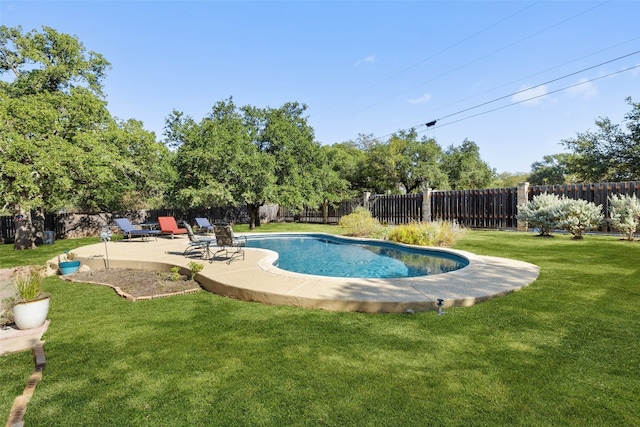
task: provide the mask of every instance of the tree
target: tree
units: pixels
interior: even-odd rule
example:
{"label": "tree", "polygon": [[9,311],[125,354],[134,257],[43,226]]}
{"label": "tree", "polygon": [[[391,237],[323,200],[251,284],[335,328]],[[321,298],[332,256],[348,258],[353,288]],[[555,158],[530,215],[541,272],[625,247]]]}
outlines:
{"label": "tree", "polygon": [[505,188],[516,187],[520,183],[529,181],[529,173],[519,172],[513,173],[507,172],[503,172],[496,175],[491,184],[491,187],[496,188]]}
{"label": "tree", "polygon": [[424,186],[443,188],[447,186],[446,176],[442,171],[440,165],[442,151],[435,140],[424,137],[418,141],[416,130],[412,129],[408,131],[400,131],[390,137],[388,141],[371,144],[368,149],[368,161],[366,169],[372,191],[380,193],[387,191],[395,192],[402,191],[409,193],[419,191]]}
{"label": "tree", "polygon": [[246,106],[239,108],[229,99],[215,104],[211,113],[199,123],[175,110],[166,122],[166,134],[170,145],[177,148],[175,163],[178,176],[174,190],[176,194],[175,202],[184,207],[211,206],[215,204],[246,205],[250,216],[250,229],[260,225],[259,208],[266,203],[276,203],[294,209],[301,209],[306,205],[319,206],[328,195],[323,176],[325,164],[319,145],[313,141],[313,131],[303,114],[307,107],[296,103],[287,103],[277,109]]}
{"label": "tree", "polygon": [[495,175],[495,171],[489,167],[489,165],[480,158],[479,148],[473,141],[465,140],[459,148],[452,145],[444,152],[442,164],[442,169],[447,176],[451,188],[456,190],[463,189],[470,189],[485,188],[490,185]]}
{"label": "tree", "polygon": [[541,161],[534,162],[531,166],[531,172],[529,178],[530,183],[540,185],[557,185],[564,184],[573,180],[574,179],[569,173],[571,161],[574,156],[567,153],[559,153],[561,154],[545,155]]}
{"label": "tree", "polygon": [[570,163],[570,171],[576,174],[578,179],[589,182],[634,180],[640,178],[640,103],[633,103],[630,97],[627,101],[632,110],[625,116],[625,125],[628,132],[624,131],[620,125],[614,124],[607,118],[599,118],[595,123],[598,128],[595,132],[589,131],[577,134],[576,138],[562,141],[563,145],[575,154]]}
{"label": "tree", "polygon": [[338,179],[342,180],[347,184],[347,193],[343,199],[355,196],[370,190],[366,173],[367,155],[366,151],[360,148],[356,142],[350,141],[339,143],[329,146],[321,146],[326,156],[329,167],[337,174]]}
{"label": "tree", "polygon": [[100,209],[123,208],[144,197],[158,197],[163,183],[155,184],[152,180],[166,175],[165,160],[168,154],[162,145],[155,142],[155,134],[142,130],[142,124],[134,121],[117,123],[110,115],[103,96],[101,82],[109,63],[100,55],[93,52],[87,53],[78,39],[46,27],[40,33],[35,31],[23,34],[21,27],[9,28],[0,26],[0,111],[0,151],[3,161],[0,165],[0,198],[3,202],[2,210],[13,211],[17,219],[15,249],[33,248],[37,231],[42,231],[43,222],[31,222],[31,210],[38,211],[38,218],[43,218],[42,211],[82,207]]}

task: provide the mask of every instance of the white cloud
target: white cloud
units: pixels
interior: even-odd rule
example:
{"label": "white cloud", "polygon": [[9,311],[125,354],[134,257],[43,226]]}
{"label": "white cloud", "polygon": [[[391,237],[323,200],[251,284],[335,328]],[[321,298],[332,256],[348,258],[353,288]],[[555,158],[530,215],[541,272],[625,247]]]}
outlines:
{"label": "white cloud", "polygon": [[375,62],[376,60],[376,56],[374,55],[369,55],[369,56],[359,59],[358,59],[354,65],[357,67],[358,66],[365,63],[369,63],[371,64]]}
{"label": "white cloud", "polygon": [[424,93],[423,95],[417,98],[406,100],[411,104],[421,104],[426,103],[430,101],[432,97],[429,93]]}
{"label": "white cloud", "polygon": [[540,103],[542,99],[548,92],[546,85],[542,85],[531,88],[526,86],[521,87],[519,92],[512,96],[512,102],[517,103],[525,103],[528,105],[535,105]]}
{"label": "white cloud", "polygon": [[581,78],[576,85],[567,89],[569,95],[576,97],[590,98],[598,95],[598,87],[591,82],[588,82],[586,78]]}

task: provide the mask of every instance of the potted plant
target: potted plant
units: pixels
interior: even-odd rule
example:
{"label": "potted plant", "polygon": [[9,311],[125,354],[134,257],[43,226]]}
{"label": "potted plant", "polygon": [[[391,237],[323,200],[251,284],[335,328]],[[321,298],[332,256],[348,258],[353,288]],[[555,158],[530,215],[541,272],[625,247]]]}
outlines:
{"label": "potted plant", "polygon": [[75,254],[65,250],[64,261],[61,261],[59,256],[58,258],[59,262],[58,265],[61,275],[65,275],[74,273],[78,271],[80,267],[81,262],[79,260],[75,260]]}
{"label": "potted plant", "polygon": [[50,295],[41,290],[41,285],[43,273],[43,268],[32,267],[26,272],[15,273],[14,283],[17,291],[16,299],[12,307],[14,323],[20,330],[37,328],[45,323],[49,309]]}

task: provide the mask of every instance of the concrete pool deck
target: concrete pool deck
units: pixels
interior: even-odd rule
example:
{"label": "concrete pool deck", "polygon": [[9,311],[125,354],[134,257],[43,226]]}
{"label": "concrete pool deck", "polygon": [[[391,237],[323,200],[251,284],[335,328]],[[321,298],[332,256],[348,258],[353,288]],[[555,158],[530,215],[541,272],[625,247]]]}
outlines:
{"label": "concrete pool deck", "polygon": [[216,259],[211,262],[194,257],[188,258],[181,255],[188,244],[188,239],[183,236],[173,239],[165,238],[114,242],[100,243],[79,248],[73,251],[83,263],[93,269],[104,269],[106,265],[105,249],[107,248],[110,268],[131,268],[168,271],[172,266],[179,266],[188,270],[188,262],[199,261],[205,266],[196,277],[203,289],[220,295],[242,300],[278,305],[287,305],[328,310],[369,312],[373,313],[388,312],[424,311],[437,309],[437,299],[444,299],[443,308],[454,306],[467,306],[521,289],[535,281],[540,271],[536,265],[511,259],[481,256],[467,252],[454,250],[449,251],[465,256],[470,262],[468,266],[453,272],[428,276],[394,279],[335,278],[305,275],[280,270],[272,265],[277,256],[274,252],[249,248],[245,249],[245,259],[237,258],[228,265],[224,259]]}

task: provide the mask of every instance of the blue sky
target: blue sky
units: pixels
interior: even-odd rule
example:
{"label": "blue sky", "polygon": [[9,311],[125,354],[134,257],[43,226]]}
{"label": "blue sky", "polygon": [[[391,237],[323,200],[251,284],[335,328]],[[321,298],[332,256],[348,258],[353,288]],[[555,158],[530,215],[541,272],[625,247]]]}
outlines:
{"label": "blue sky", "polygon": [[[232,97],[238,106],[276,107],[293,100],[307,105],[308,123],[314,128],[316,140],[325,145],[356,139],[359,134],[387,137],[398,130],[414,127],[422,135],[435,138],[442,147],[458,146],[467,138],[479,145],[481,157],[499,172],[529,171],[532,162],[562,151],[561,140],[576,137],[576,133],[594,129],[597,117],[607,117],[620,124],[630,107],[624,100],[630,96],[640,103],[640,67],[623,72],[619,71],[640,65],[640,2],[634,1],[335,1],[35,1],[0,0],[0,24],[28,31],[46,26],[77,36],[87,49],[103,54],[112,65],[104,82],[110,113],[122,119],[136,118],[162,139],[165,118],[175,109],[200,121],[217,101]],[[423,125],[438,119],[432,128]]]}

